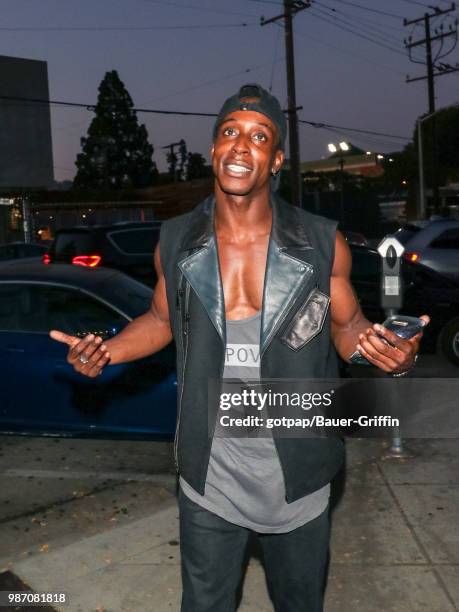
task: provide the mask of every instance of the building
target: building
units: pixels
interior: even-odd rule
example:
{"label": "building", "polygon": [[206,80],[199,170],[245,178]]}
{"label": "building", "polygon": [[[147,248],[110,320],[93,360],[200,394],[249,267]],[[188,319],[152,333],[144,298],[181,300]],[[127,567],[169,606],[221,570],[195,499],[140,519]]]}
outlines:
{"label": "building", "polygon": [[342,170],[350,174],[365,177],[376,177],[381,176],[384,172],[381,162],[384,157],[377,153],[363,150],[349,143],[345,143],[348,148],[347,150],[339,150],[331,154],[329,157],[314,161],[305,162],[301,162],[300,167],[300,171],[303,176],[309,173],[328,173],[340,171]]}
{"label": "building", "polygon": [[[54,181],[50,115],[47,63],[42,61],[4,56],[0,56],[0,191],[5,192],[22,193],[33,188],[48,188]],[[45,103],[31,102],[30,99],[46,101]]]}

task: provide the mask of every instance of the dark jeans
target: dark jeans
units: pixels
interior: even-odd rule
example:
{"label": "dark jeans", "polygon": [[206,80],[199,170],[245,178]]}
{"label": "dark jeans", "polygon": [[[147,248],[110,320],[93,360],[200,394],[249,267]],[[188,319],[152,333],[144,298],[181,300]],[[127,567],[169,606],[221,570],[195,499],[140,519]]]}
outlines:
{"label": "dark jeans", "polygon": [[[194,503],[180,489],[179,494],[180,522],[180,537],[183,591],[181,612],[234,612],[236,604],[236,592],[242,576],[243,562],[250,530],[230,523]],[[290,532],[281,534],[259,534],[268,586],[276,612],[323,612],[323,592],[328,555],[329,535],[329,514],[327,509],[317,518]]]}

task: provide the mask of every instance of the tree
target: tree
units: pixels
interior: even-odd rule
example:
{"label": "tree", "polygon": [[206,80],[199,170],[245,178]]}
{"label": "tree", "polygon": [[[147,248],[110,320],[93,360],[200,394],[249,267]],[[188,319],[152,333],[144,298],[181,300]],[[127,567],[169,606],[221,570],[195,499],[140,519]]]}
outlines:
{"label": "tree", "polygon": [[77,173],[74,180],[74,187],[93,189],[113,189],[145,187],[152,184],[157,174],[156,164],[152,161],[153,146],[149,144],[147,131],[144,124],[139,125],[132,99],[118,75],[114,69],[106,74],[99,87],[99,93],[94,117],[89,127],[87,136],[81,139],[82,152],[78,154],[76,159]]}
{"label": "tree", "polygon": [[175,152],[174,145],[170,145],[170,149],[166,157],[168,165],[168,171],[171,178],[175,183],[177,180],[177,171],[178,157]]}
{"label": "tree", "polygon": [[206,165],[206,161],[204,157],[199,153],[189,152],[187,157],[186,174],[186,180],[189,181],[194,179],[203,178],[210,176],[211,172],[210,168]]}
{"label": "tree", "polygon": [[[449,180],[459,180],[459,105],[453,105],[440,110],[432,117],[422,122],[422,133],[424,164],[427,185],[431,185],[432,181],[433,162],[432,161],[432,122],[435,121],[437,156],[437,168],[439,183],[440,185],[444,184]],[[417,124],[412,138],[417,152],[418,142]]]}

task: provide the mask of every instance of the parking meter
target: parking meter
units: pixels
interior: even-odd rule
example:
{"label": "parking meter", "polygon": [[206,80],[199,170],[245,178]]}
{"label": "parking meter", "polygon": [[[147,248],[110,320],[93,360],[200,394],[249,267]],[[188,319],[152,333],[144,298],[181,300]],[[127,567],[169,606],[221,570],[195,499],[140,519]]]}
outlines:
{"label": "parking meter", "polygon": [[[386,316],[394,315],[402,307],[402,283],[400,265],[401,261],[401,257],[405,249],[397,239],[392,236],[386,236],[380,243],[377,248],[382,260],[381,295],[381,305],[385,312]],[[408,456],[403,448],[402,437],[400,428],[396,426],[393,430],[392,443],[387,456],[399,458]]]}
{"label": "parking meter", "polygon": [[382,260],[381,295],[381,305],[387,315],[389,316],[395,313],[402,305],[402,283],[400,266],[401,260],[401,256],[405,250],[402,244],[393,236],[386,236],[380,243],[377,248]]}

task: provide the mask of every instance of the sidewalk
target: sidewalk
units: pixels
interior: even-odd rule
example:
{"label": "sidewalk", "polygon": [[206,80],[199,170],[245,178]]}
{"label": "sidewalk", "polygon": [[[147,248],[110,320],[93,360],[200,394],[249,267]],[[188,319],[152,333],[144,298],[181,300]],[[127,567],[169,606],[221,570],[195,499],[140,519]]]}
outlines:
{"label": "sidewalk", "polygon": [[[383,446],[381,440],[352,440],[347,443],[347,465],[344,482],[337,482],[332,519],[331,560],[325,607],[325,612],[453,612],[459,609],[459,440],[411,440],[405,445],[416,454],[413,458],[402,460],[382,460]],[[31,558],[14,565],[12,571],[36,591],[66,592],[69,603],[59,610],[67,612],[174,612],[180,610],[180,574],[178,536],[178,513],[175,501],[171,501],[149,517],[85,539],[44,556]],[[240,612],[272,612],[261,565],[257,558],[251,558],[245,576]]]}

